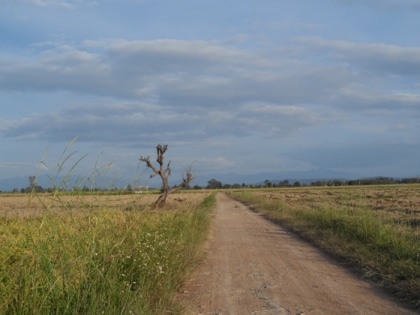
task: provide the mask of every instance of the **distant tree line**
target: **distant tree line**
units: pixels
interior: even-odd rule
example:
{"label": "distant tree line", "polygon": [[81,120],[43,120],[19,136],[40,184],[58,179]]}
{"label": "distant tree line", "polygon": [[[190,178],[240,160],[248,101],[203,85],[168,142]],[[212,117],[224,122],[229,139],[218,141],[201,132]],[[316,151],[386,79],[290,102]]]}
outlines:
{"label": "distant tree line", "polygon": [[260,184],[248,184],[244,183],[240,184],[239,183],[233,184],[223,184],[221,181],[214,179],[209,180],[207,186],[203,187],[198,185],[191,187],[194,189],[229,189],[252,188],[264,188],[287,187],[316,186],[342,186],[365,185],[376,185],[399,184],[409,184],[420,183],[420,177],[416,177],[399,179],[395,178],[387,177],[377,177],[373,178],[368,178],[352,180],[343,180],[339,179],[325,180],[318,180],[308,183],[298,181],[294,181],[292,184],[289,180],[276,181],[264,180],[264,182]]}
{"label": "distant tree line", "polygon": [[192,189],[229,189],[252,188],[261,188],[284,187],[293,187],[291,186],[297,187],[301,186],[301,182],[295,182],[291,185],[288,180],[280,181],[276,183],[269,180],[265,180],[264,183],[258,184],[248,184],[244,183],[224,184],[220,181],[213,178],[213,179],[209,180],[206,186],[202,186],[198,185],[193,186]]}
{"label": "distant tree line", "polygon": [[346,185],[350,186],[359,185],[378,185],[401,184],[409,184],[420,183],[420,177],[406,178],[399,179],[395,178],[387,177],[376,177],[372,178],[367,178],[352,180],[334,180],[316,181],[311,183],[312,186],[339,186]]}
{"label": "distant tree line", "polygon": [[66,192],[85,193],[107,192],[120,193],[118,194],[130,193],[134,193],[134,189],[133,189],[131,184],[126,185],[126,187],[122,188],[112,187],[102,188],[92,187],[88,187],[85,185],[81,186],[65,187],[49,187],[45,188],[37,184],[37,180],[36,176],[29,176],[28,179],[29,185],[20,189],[19,188],[15,188],[10,192],[15,193],[50,193],[58,191]]}
{"label": "distant tree line", "polygon": [[[188,186],[184,188],[197,190],[204,189],[230,189],[253,188],[264,188],[287,187],[316,186],[344,186],[367,185],[378,185],[401,184],[411,184],[420,183],[420,177],[404,178],[400,179],[388,177],[377,177],[373,178],[367,178],[352,180],[343,180],[339,179],[325,180],[317,180],[309,183],[307,182],[294,181],[292,184],[289,180],[271,181],[267,179],[262,183],[258,184],[234,183],[236,184],[224,184],[220,181],[214,178],[209,180],[205,186],[196,185],[192,187]],[[81,187],[74,187],[70,189],[59,189],[55,187],[44,188],[36,183],[36,177],[31,175],[28,179],[30,185],[21,189],[15,188],[11,191],[14,193],[28,193],[32,192],[41,193],[46,193],[53,192],[57,190],[79,192],[92,192],[109,191],[121,193],[134,193],[134,190],[130,184],[121,189],[115,187],[103,189],[97,188],[90,188],[85,186]]]}

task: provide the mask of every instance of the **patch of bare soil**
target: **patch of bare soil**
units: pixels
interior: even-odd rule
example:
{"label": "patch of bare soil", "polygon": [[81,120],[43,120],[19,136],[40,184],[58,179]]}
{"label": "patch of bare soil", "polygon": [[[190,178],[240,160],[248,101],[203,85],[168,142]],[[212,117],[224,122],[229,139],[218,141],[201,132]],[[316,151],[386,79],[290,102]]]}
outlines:
{"label": "patch of bare soil", "polygon": [[187,309],[187,314],[229,314],[233,315],[252,314],[258,315],[273,314],[299,314],[303,315],[316,314],[416,314],[416,312],[400,306],[390,298],[369,284],[360,280],[317,250],[277,225],[268,221],[242,204],[221,193],[217,195],[218,204],[213,222],[211,236],[207,246],[207,256],[182,289],[179,297]]}

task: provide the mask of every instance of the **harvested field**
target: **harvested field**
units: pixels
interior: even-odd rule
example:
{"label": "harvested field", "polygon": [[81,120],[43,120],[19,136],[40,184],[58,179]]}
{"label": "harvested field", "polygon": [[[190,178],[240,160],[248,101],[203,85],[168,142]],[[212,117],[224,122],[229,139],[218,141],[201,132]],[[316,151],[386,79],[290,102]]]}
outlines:
{"label": "harvested field", "polygon": [[[142,210],[149,209],[154,202],[158,198],[159,194],[155,193],[133,194],[118,195],[118,194],[103,194],[61,194],[57,195],[49,194],[39,194],[35,195],[23,194],[8,194],[0,195],[0,217],[18,217],[25,218],[42,214],[47,210],[58,213],[62,211],[73,210],[100,209],[129,210]],[[203,200],[203,196],[209,194],[202,192],[192,192],[187,194],[182,192],[168,196],[166,208],[176,208],[181,204],[184,206],[195,206]]]}
{"label": "harvested field", "polygon": [[420,307],[420,185],[402,185],[321,187],[310,187],[244,190],[232,192],[232,196],[244,202],[267,217],[294,232],[331,255],[355,271],[358,275],[387,290],[402,300],[407,301],[416,306]]}
{"label": "harvested field", "polygon": [[420,185],[385,185],[383,186],[352,186],[330,187],[288,188],[287,189],[253,190],[252,195],[256,197],[268,198],[270,200],[277,201],[289,209],[314,211],[312,210],[328,207],[333,207],[344,210],[346,209],[363,208],[370,210],[377,216],[398,226],[402,226],[411,227],[414,234],[420,235]]}

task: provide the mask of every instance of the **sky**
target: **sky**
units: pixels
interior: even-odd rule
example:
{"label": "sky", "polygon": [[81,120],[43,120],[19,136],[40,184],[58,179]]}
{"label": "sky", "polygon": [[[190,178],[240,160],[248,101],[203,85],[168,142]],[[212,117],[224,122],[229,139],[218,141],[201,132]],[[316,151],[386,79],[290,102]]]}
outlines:
{"label": "sky", "polygon": [[181,177],[184,169],[191,166],[196,174],[209,177],[221,173],[250,174],[262,172],[302,172],[322,170],[363,177],[380,176],[409,177],[420,176],[420,0],[200,0],[0,0],[0,179],[38,174],[51,174],[69,171],[88,175],[100,170],[119,177],[142,178],[148,173],[139,156],[155,157],[157,143],[168,144],[166,159],[172,161],[173,176]]}

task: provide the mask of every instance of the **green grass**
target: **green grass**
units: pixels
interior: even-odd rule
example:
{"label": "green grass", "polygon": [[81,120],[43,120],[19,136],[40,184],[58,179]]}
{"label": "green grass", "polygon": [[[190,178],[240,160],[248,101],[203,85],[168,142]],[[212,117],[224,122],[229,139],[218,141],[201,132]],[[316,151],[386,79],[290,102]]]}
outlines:
{"label": "green grass", "polygon": [[206,237],[210,220],[209,213],[215,202],[215,197],[213,193],[196,206],[182,203],[175,208],[160,212],[141,210],[125,211],[123,202],[119,208],[93,207],[73,209],[67,200],[63,211],[46,210],[41,215],[18,217],[0,217],[0,309],[2,314],[181,314],[183,309],[174,298],[174,294],[197,261],[200,245]]}
{"label": "green grass", "polygon": [[[388,216],[386,211],[381,216],[373,210],[366,200],[367,191],[355,193],[350,188],[342,189],[297,188],[299,189],[255,190],[240,191],[232,192],[232,196],[247,203],[270,219],[279,223],[300,235],[329,253],[345,261],[365,277],[373,281],[379,286],[384,287],[403,300],[407,301],[416,306],[420,307],[420,234],[418,230],[395,224],[392,217],[397,211],[393,208],[389,209]],[[398,195],[392,195],[390,199],[398,198]]]}

